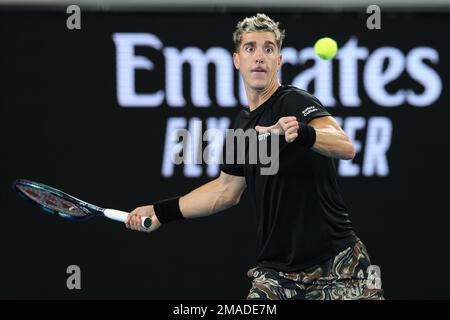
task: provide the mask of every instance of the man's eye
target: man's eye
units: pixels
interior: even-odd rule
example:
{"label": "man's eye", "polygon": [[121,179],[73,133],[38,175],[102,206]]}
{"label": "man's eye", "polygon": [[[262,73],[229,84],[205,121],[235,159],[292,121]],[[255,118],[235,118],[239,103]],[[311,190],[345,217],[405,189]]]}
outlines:
{"label": "man's eye", "polygon": [[246,50],[248,52],[252,52],[253,51],[253,47],[246,47],[245,51]]}
{"label": "man's eye", "polygon": [[270,48],[266,48],[266,53],[270,53],[269,54],[273,52],[273,48],[269,47]]}

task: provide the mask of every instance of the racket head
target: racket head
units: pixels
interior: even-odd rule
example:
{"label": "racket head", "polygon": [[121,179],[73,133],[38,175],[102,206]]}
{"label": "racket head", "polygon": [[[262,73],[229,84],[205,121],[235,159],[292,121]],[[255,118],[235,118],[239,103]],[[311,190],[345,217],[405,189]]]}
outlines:
{"label": "racket head", "polygon": [[52,214],[57,214],[63,218],[75,220],[83,220],[93,216],[103,213],[103,208],[98,207],[76,198],[62,191],[44,184],[29,180],[23,179],[18,179],[13,182],[13,188],[19,195],[33,203],[45,211]]}

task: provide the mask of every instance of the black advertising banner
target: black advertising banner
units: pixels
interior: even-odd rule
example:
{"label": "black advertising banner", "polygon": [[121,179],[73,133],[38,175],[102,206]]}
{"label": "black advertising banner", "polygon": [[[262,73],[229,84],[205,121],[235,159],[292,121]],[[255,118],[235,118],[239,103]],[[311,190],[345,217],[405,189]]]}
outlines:
{"label": "black advertising banner", "polygon": [[[2,298],[132,298],[157,299],[244,299],[251,285],[246,271],[254,266],[256,257],[255,220],[246,194],[238,206],[211,217],[173,223],[150,235],[131,232],[120,224],[98,219],[75,223],[45,215],[12,192],[11,184],[14,179],[27,178],[54,186],[85,200],[104,206],[128,211],[166,197],[184,194],[219,175],[219,165],[205,160],[220,157],[224,133],[236,115],[247,104],[244,89],[233,63],[232,33],[237,22],[252,13],[81,12],[81,30],[67,30],[65,11],[5,11],[0,13],[2,47],[1,54],[1,188]],[[446,148],[450,144],[448,134],[450,49],[445,33],[450,27],[450,14],[427,12],[382,12],[382,30],[368,30],[365,12],[278,12],[271,15],[287,32],[282,51],[283,65],[279,75],[283,84],[291,84],[309,91],[319,98],[354,142],[358,154],[353,161],[336,161],[341,187],[358,235],[366,244],[374,265],[379,266],[387,299],[423,298],[448,298],[446,272],[435,272],[450,262],[446,254],[450,206]],[[325,35],[334,38],[340,47],[334,60],[321,60],[313,51],[314,42]],[[181,146],[172,135],[178,129],[186,129],[191,137],[185,147],[191,162],[175,165],[171,159]],[[81,271],[81,290],[69,290],[68,285],[71,270]]]}

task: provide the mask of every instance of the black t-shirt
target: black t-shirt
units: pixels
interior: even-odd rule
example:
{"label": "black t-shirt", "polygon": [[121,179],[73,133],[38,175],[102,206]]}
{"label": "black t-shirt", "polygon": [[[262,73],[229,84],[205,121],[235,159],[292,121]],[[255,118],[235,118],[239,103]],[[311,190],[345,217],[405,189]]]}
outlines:
{"label": "black t-shirt", "polygon": [[[299,271],[329,259],[355,242],[356,238],[349,215],[338,186],[334,160],[302,146],[295,142],[286,143],[284,136],[266,135],[264,137],[270,147],[270,139],[279,139],[279,168],[277,174],[267,175],[261,174],[262,164],[249,161],[249,139],[246,147],[244,164],[223,164],[220,169],[229,175],[245,176],[248,192],[257,218],[257,243],[259,251],[257,260],[259,266],[276,269],[285,272]],[[306,124],[314,118],[330,115],[317,98],[304,91],[292,86],[280,86],[269,99],[253,111],[245,109],[238,114],[233,129],[254,129],[256,125],[267,126],[275,124],[281,117],[296,116],[298,121]],[[228,152],[224,146],[224,155]]]}

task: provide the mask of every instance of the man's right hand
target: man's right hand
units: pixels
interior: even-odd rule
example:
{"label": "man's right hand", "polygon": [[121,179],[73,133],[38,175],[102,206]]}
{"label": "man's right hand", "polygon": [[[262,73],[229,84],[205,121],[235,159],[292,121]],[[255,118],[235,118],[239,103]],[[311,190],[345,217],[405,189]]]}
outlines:
{"label": "man's right hand", "polygon": [[279,135],[285,135],[285,139],[287,143],[293,142],[298,136],[299,124],[295,116],[286,116],[288,117],[283,117],[279,119],[277,123],[271,126],[261,126],[257,125],[255,128],[256,132],[263,133],[270,132]]}
{"label": "man's right hand", "polygon": [[[152,232],[158,229],[161,225],[155,214],[154,210],[153,205],[138,207],[129,213],[128,217],[125,223],[127,228],[137,231],[146,232]],[[141,222],[142,217],[147,217],[151,218],[152,224],[150,228],[146,229],[142,227]]]}

